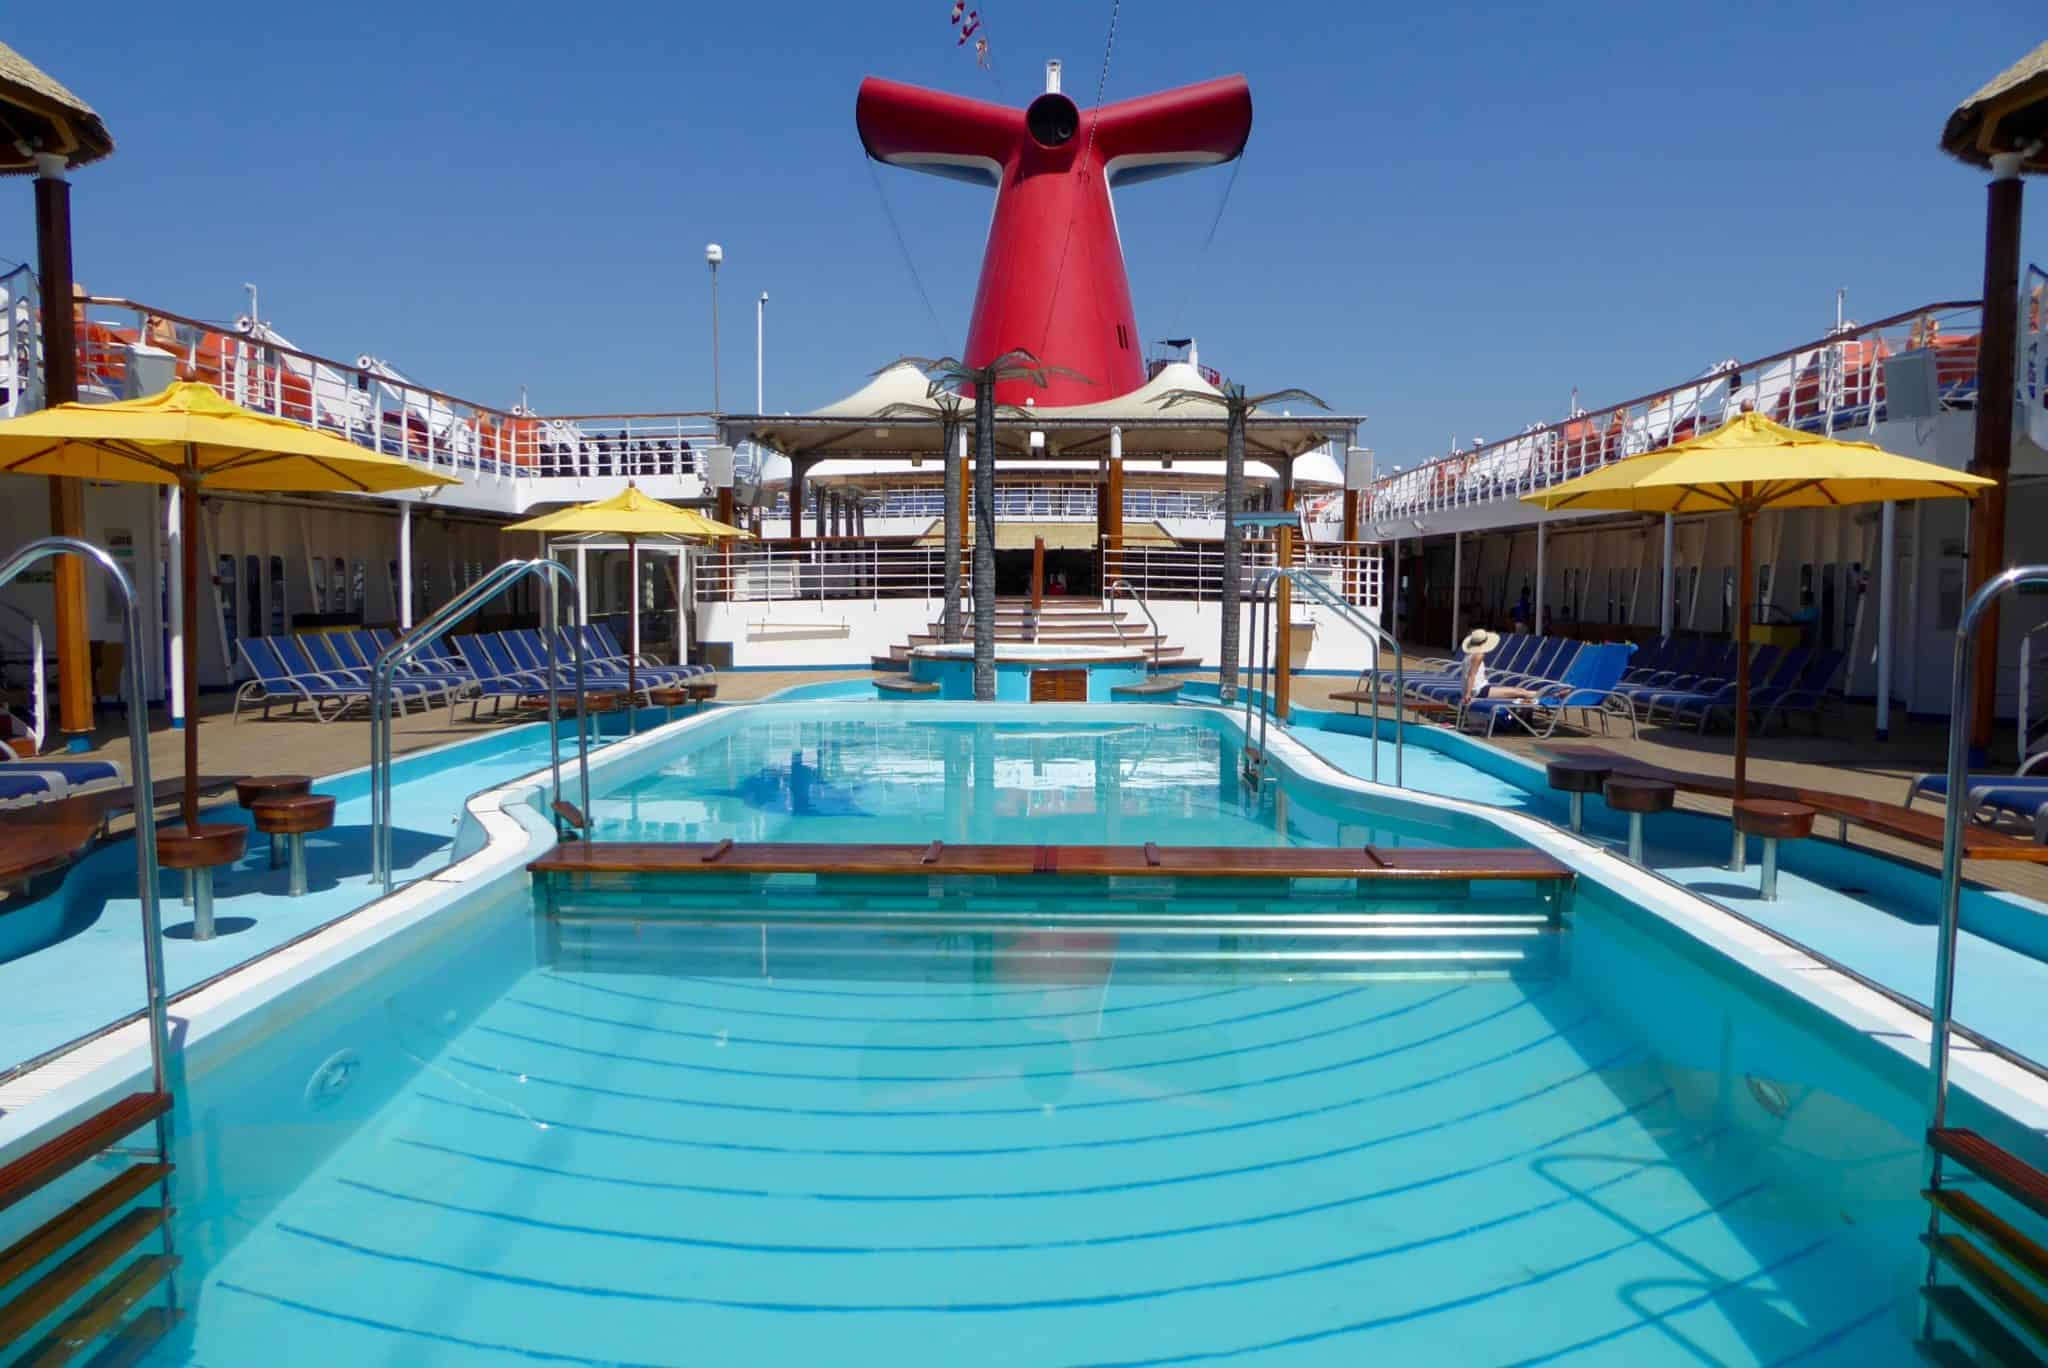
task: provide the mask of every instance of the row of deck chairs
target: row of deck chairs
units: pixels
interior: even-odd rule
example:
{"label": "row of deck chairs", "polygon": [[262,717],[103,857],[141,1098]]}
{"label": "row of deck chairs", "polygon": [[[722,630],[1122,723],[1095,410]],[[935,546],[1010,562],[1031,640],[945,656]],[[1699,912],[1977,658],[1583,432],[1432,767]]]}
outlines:
{"label": "row of deck chairs", "polygon": [[[2014,773],[1970,773],[1965,776],[1966,819],[1992,826],[2009,819],[2031,828],[2035,841],[2048,845],[2048,774],[2035,772],[2048,764],[2048,749],[2033,751]],[[1904,805],[1910,808],[1919,797],[1948,799],[1948,778],[1945,772],[1916,775],[1908,784]]]}
{"label": "row of deck chairs", "polygon": [[[1666,637],[1646,649],[1618,685],[1618,692],[1629,699],[1645,720],[1695,724],[1701,732],[1724,716],[1732,722],[1738,691],[1736,676],[1739,648],[1733,641],[1675,641]],[[1787,716],[1805,716],[1818,732],[1821,712],[1846,661],[1846,653],[1835,649],[1766,645],[1755,648],[1748,662],[1751,713],[1760,733]]]}
{"label": "row of deck chairs", "polygon": [[[588,690],[622,691],[628,679],[626,654],[607,625],[593,624],[578,629],[558,628],[555,674],[549,678],[546,640],[537,628],[453,637],[432,641],[393,675],[393,700],[401,714],[447,705],[451,719],[461,702],[470,701],[474,718],[482,700],[491,699],[496,713],[508,698],[518,702],[557,693],[567,704],[575,687],[570,631],[577,631],[585,653],[585,683]],[[370,701],[373,664],[399,638],[387,629],[351,629],[333,632],[245,639],[237,643],[252,677],[236,691],[232,716],[238,720],[242,705],[260,706],[266,719],[273,705],[289,703],[291,713],[308,706],[317,720],[329,722]],[[653,664],[643,659],[635,667],[639,692],[710,675],[707,666]]]}
{"label": "row of deck chairs", "polygon": [[[1456,720],[1461,729],[1477,729],[1483,721],[1486,735],[1492,736],[1502,722],[1511,722],[1534,735],[1549,737],[1568,713],[1577,712],[1586,726],[1596,721],[1604,734],[1613,716],[1628,720],[1633,735],[1637,717],[1632,703],[1614,691],[1636,648],[1626,644],[1589,644],[1567,639],[1521,635],[1508,637],[1485,658],[1489,684],[1531,690],[1534,699],[1481,698],[1463,702],[1464,659],[1458,657],[1424,661],[1404,675],[1408,697],[1429,703],[1461,705]],[[1391,671],[1380,671],[1382,686],[1391,682]]]}
{"label": "row of deck chairs", "polygon": [[[0,760],[0,811],[85,794],[124,783],[121,769],[111,761],[89,760],[71,760],[49,757],[27,757]],[[0,751],[11,757],[13,753],[0,746]]]}

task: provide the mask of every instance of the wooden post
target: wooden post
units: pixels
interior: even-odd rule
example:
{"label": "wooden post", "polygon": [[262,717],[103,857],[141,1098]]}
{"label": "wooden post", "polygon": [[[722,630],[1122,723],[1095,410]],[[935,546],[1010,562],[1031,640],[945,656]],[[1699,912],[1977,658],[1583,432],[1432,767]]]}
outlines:
{"label": "wooden post", "polygon": [[[69,194],[65,157],[58,155],[39,155],[34,195],[41,304],[41,323],[45,405],[77,401],[77,356]],[[59,662],[59,730],[68,736],[86,736],[93,728],[93,699],[83,563],[75,556],[59,556],[52,565],[57,654]],[[83,537],[82,481],[55,477],[48,479],[50,532],[57,536]],[[196,700],[187,699],[187,709],[195,708]]]}
{"label": "wooden post", "polygon": [[1104,495],[1106,502],[1103,511],[1106,554],[1103,570],[1105,588],[1121,575],[1121,553],[1123,537],[1124,465],[1121,453],[1120,430],[1113,433],[1114,450],[1109,460]]}
{"label": "wooden post", "polygon": [[[1291,718],[1291,648],[1292,644],[1291,613],[1292,581],[1284,577],[1278,580],[1276,598],[1276,665],[1274,702],[1276,715],[1284,722]],[[1294,528],[1283,525],[1276,529],[1276,563],[1284,570],[1292,565]]]}
{"label": "wooden post", "polygon": [[[1970,471],[1997,482],[1978,493],[1969,512],[1970,556],[1968,593],[2004,570],[2008,476],[2012,451],[2022,195],[2018,156],[1993,158],[1993,179],[1989,182],[1974,442]],[[1981,620],[1977,642],[1970,744],[1972,765],[1984,765],[1995,721],[2000,615],[1994,602]]]}
{"label": "wooden post", "polygon": [[963,581],[971,585],[972,565],[969,550],[968,529],[973,521],[971,488],[971,479],[973,456],[971,447],[968,455],[959,462],[958,497],[963,514],[961,518],[953,553],[960,561]]}
{"label": "wooden post", "polygon": [[1043,536],[1034,536],[1031,577],[1031,605],[1034,621],[1043,609],[1044,563],[1045,544]]}
{"label": "wooden post", "polygon": [[1356,602],[1358,596],[1357,569],[1357,547],[1360,519],[1360,491],[1348,488],[1344,491],[1342,506],[1342,539],[1346,545],[1344,556],[1345,578],[1345,596],[1348,602]]}
{"label": "wooden post", "polygon": [[810,462],[801,456],[792,458],[789,491],[790,520],[789,535],[791,541],[800,543],[803,538],[803,514],[806,477]]}

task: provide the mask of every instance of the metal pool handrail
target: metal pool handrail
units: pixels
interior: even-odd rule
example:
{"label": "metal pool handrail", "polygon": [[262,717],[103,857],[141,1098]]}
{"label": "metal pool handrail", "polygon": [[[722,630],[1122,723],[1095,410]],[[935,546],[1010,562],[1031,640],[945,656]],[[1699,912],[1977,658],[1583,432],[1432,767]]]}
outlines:
{"label": "metal pool handrail", "polygon": [[[1402,649],[1397,639],[1325,584],[1309,567],[1274,567],[1263,572],[1255,582],[1251,598],[1253,658],[1248,673],[1263,680],[1263,687],[1245,690],[1245,730],[1247,745],[1251,742],[1253,693],[1259,697],[1259,735],[1255,760],[1248,759],[1247,766],[1263,768],[1272,702],[1271,680],[1277,660],[1277,642],[1268,648],[1266,622],[1272,615],[1277,583],[1284,579],[1373,640],[1376,647],[1392,648],[1395,660],[1395,787],[1403,787],[1404,710],[1400,701],[1405,691],[1405,670]],[[1376,682],[1373,694],[1370,778],[1379,781],[1380,687]]]}
{"label": "metal pool handrail", "polygon": [[[1935,985],[1929,1008],[1931,1017],[1929,1131],[1944,1127],[1949,1078],[1949,1049],[1959,917],[1964,825],[1967,819],[1967,767],[1975,668],[1974,636],[1980,619],[1998,597],[2023,584],[2048,583],[2048,565],[2012,567],[1986,582],[1971,596],[1956,626],[1944,819],[1942,883]],[[1942,1156],[1930,1144],[1927,1148],[1927,1179],[1930,1187],[1939,1187]]]}
{"label": "metal pool handrail", "polygon": [[[135,796],[133,809],[147,998],[153,1092],[166,1093],[167,1018],[160,913],[157,888],[157,848],[154,791],[149,752],[149,717],[142,677],[142,656],[136,590],[109,551],[81,539],[51,536],[28,543],[0,563],[0,586],[5,586],[36,561],[71,553],[97,565],[118,590],[122,603],[122,628],[125,656],[124,669],[131,752],[130,776]],[[158,1118],[159,1148],[168,1143],[167,1121]]]}
{"label": "metal pool handrail", "polygon": [[[563,583],[574,598],[577,580],[569,568],[549,558],[504,561],[428,618],[411,633],[380,654],[373,668],[371,777],[373,870],[387,895],[394,889],[394,864],[392,846],[392,695],[396,669],[521,578],[531,575]],[[552,805],[561,803],[561,772],[556,679],[559,604],[556,584],[550,583],[543,597],[543,635],[547,645],[546,680]],[[590,807],[588,766],[589,728],[581,631],[568,633],[574,669],[578,738],[580,811],[587,815]]]}
{"label": "metal pool handrail", "polygon": [[[1157,621],[1144,597],[1135,590],[1127,579],[1119,577],[1109,585],[1109,599],[1113,609],[1116,594],[1120,590],[1134,601],[1145,615],[1152,630],[1152,670],[1158,672],[1162,637]],[[1111,624],[1116,633],[1120,646],[1124,644],[1124,635],[1113,611]]]}

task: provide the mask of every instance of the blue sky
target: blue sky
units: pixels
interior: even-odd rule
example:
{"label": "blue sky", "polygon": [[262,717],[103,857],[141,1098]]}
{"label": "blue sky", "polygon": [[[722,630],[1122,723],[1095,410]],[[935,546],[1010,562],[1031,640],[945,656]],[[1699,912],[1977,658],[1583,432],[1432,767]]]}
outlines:
{"label": "blue sky", "polygon": [[[768,290],[767,399],[773,411],[825,403],[901,352],[956,352],[963,340],[990,204],[976,188],[865,164],[851,120],[856,84],[870,73],[1021,104],[1040,88],[1045,57],[1064,58],[1068,93],[1092,104],[1103,61],[1111,0],[979,0],[996,66],[985,73],[952,41],[945,0],[630,6],[587,0],[575,5],[69,6],[12,15],[3,37],[98,107],[120,150],[75,181],[77,268],[87,285],[204,318],[231,318],[254,280],[268,320],[306,349],[347,359],[368,351],[451,393],[507,405],[525,384],[544,412],[707,408],[711,400],[706,241],[720,241],[726,407],[751,407],[754,296]],[[1977,293],[1981,274],[1983,178],[1934,146],[1947,110],[2042,37],[2038,0],[1983,0],[1966,25],[1922,3],[1646,5],[1179,3],[1125,0],[1107,75],[1109,100],[1239,70],[1253,86],[1255,131],[1212,244],[1203,247],[1231,174],[1226,167],[1127,189],[1118,207],[1143,336],[1195,333],[1208,360],[1257,390],[1299,384],[1370,420],[1360,438],[1397,463],[1562,413],[1574,385],[1593,406],[1818,336],[1832,320],[1837,285],[1861,319]],[[20,181],[0,255],[33,255],[28,189]],[[2048,180],[2031,191],[2027,256],[2048,263]]]}

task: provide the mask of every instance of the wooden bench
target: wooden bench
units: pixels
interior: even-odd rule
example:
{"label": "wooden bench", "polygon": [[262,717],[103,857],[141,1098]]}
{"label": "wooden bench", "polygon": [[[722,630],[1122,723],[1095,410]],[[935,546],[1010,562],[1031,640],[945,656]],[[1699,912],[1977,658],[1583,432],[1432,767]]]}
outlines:
{"label": "wooden bench", "polygon": [[669,873],[817,874],[918,877],[944,875],[1229,878],[1304,878],[1559,882],[1572,880],[1572,870],[1552,857],[1534,849],[1456,849],[1256,847],[995,845],[934,842],[925,844],[739,843],[728,840],[715,843],[581,843],[561,846],[528,866],[533,872],[570,874]]}
{"label": "wooden bench", "polygon": [[939,692],[941,686],[935,682],[881,677],[875,677],[872,682],[878,690],[884,693],[893,693],[915,695],[927,695]]}
{"label": "wooden bench", "polygon": [[[1941,849],[1944,836],[1944,817],[1876,800],[1818,790],[1749,780],[1744,784],[1744,797],[1790,802],[1813,808],[1818,814],[1838,820],[1845,842],[1849,825],[1855,825],[1925,848]],[[1614,775],[1659,780],[1680,791],[1733,800],[1733,778],[1670,769],[1634,759],[1592,744],[1556,743],[1537,747],[1547,754],[1569,758],[1588,758],[1606,762]],[[2048,847],[2026,838],[1966,825],[1963,835],[1965,858],[2048,863]]]}
{"label": "wooden bench", "polygon": [[1414,699],[1401,700],[1390,694],[1375,694],[1370,691],[1349,690],[1332,693],[1329,697],[1332,702],[1350,702],[1356,715],[1363,705],[1378,704],[1387,708],[1401,707],[1419,716],[1427,718],[1439,718],[1456,713],[1457,705],[1443,701]]}
{"label": "wooden bench", "polygon": [[[130,785],[9,809],[0,823],[0,888],[18,887],[40,876],[61,870],[88,854],[113,819],[135,811],[137,791]],[[153,806],[160,808],[182,800],[183,778],[165,778],[152,784]],[[202,776],[197,783],[201,799],[215,797],[233,788],[236,778],[223,776]]]}

